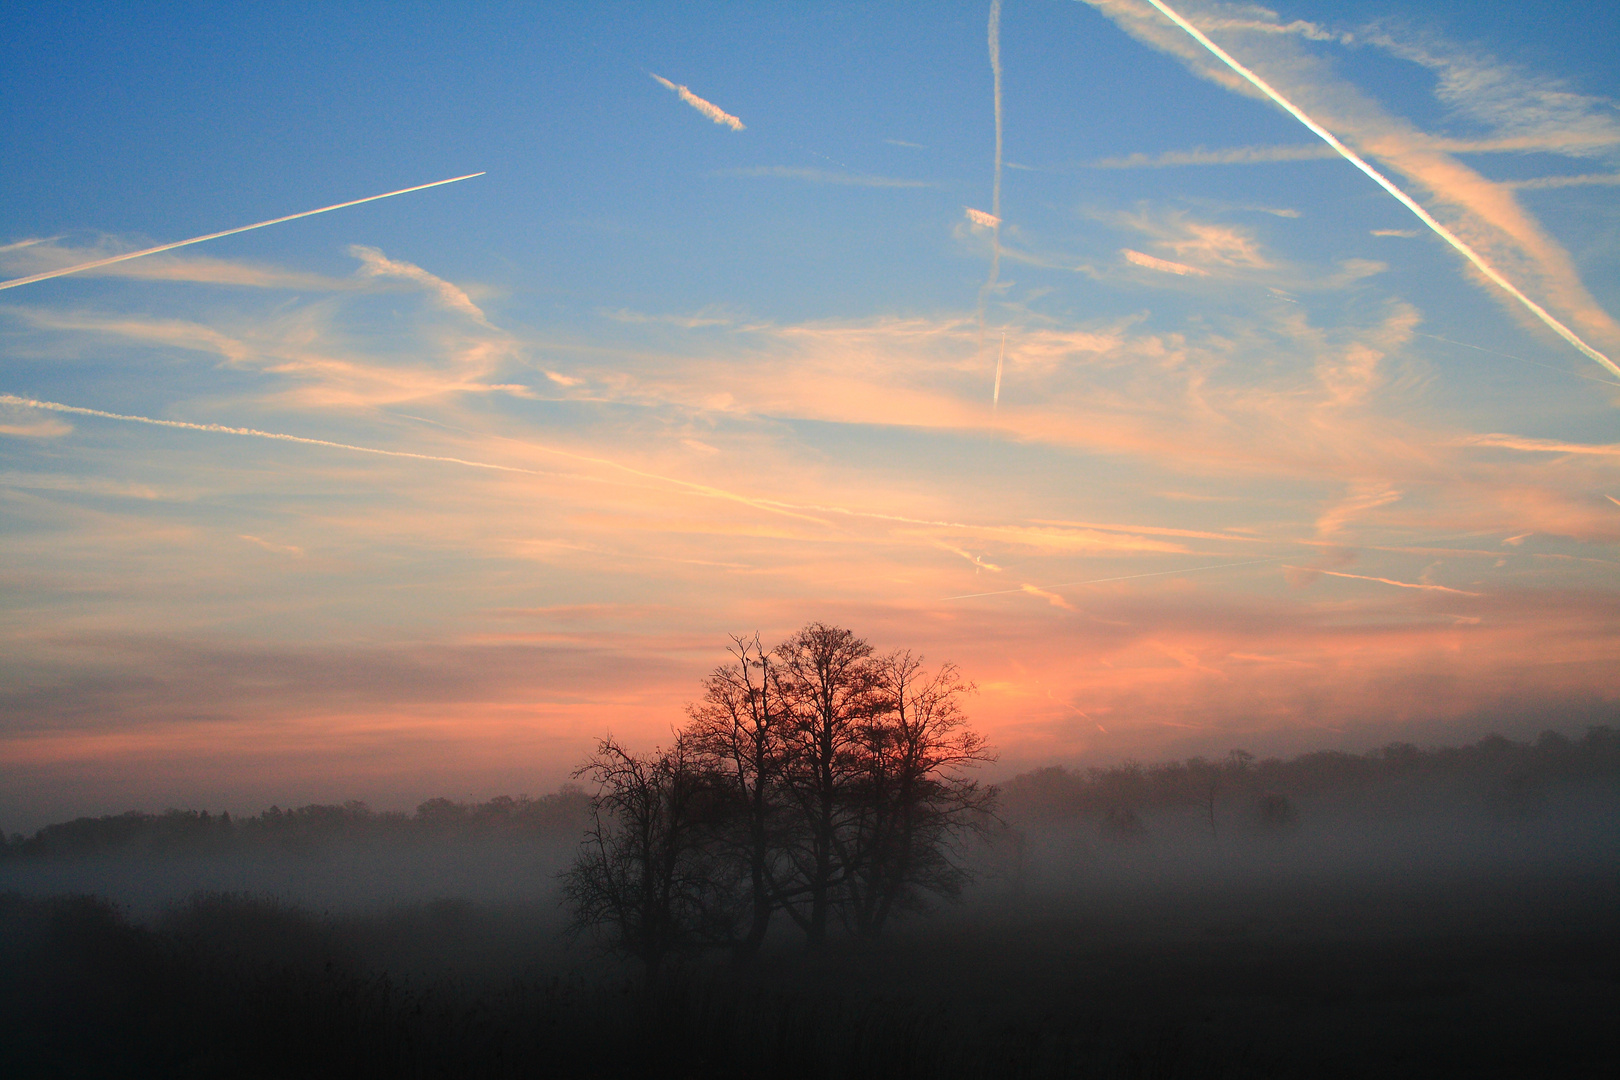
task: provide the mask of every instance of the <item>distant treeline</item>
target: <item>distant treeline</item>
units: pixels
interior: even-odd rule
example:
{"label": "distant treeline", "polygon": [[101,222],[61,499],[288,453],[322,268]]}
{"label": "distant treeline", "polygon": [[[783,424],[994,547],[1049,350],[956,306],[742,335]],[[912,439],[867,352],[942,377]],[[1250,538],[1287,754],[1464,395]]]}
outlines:
{"label": "distant treeline", "polygon": [[[1000,785],[1000,815],[1012,824],[1206,805],[1212,790],[1218,800],[1259,799],[1275,794],[1294,799],[1372,789],[1396,783],[1445,779],[1473,785],[1503,813],[1532,808],[1539,788],[1556,783],[1620,779],[1620,730],[1596,725],[1576,739],[1550,730],[1531,743],[1493,735],[1464,746],[1424,748],[1398,741],[1364,754],[1320,750],[1288,759],[1258,758],[1240,750],[1216,759],[1198,758],[1154,764],[1130,763],[1081,770],[1052,766],[1021,774]],[[308,847],[342,837],[404,838],[497,836],[572,839],[580,837],[590,821],[590,796],[572,783],[539,798],[502,796],[480,803],[437,798],[422,803],[413,814],[373,811],[364,802],[269,809],[250,818],[175,808],[158,814],[133,811],[48,825],[30,837],[14,834],[0,842],[0,858],[75,857],[127,852],[199,852]]]}
{"label": "distant treeline", "polygon": [[501,796],[478,804],[438,798],[423,802],[413,814],[373,810],[363,802],[352,801],[337,805],[312,804],[288,810],[273,806],[257,815],[233,819],[229,813],[173,809],[157,814],[134,811],[49,825],[29,837],[13,834],[0,849],[0,856],[18,858],[92,856],[123,851],[145,853],[213,852],[308,847],[342,837],[387,839],[484,836],[578,838],[589,818],[590,798],[580,787],[570,784],[539,798]]}
{"label": "distant treeline", "polygon": [[1470,745],[1427,748],[1399,741],[1361,755],[1332,750],[1307,753],[1290,759],[1260,758],[1240,749],[1216,759],[1198,757],[1158,764],[1126,763],[1082,770],[1048,767],[1021,774],[1000,786],[1002,816],[1016,822],[1052,821],[1084,814],[1120,816],[1173,807],[1207,808],[1211,803],[1244,799],[1287,816],[1289,800],[1315,796],[1345,795],[1414,782],[1449,782],[1477,789],[1493,813],[1509,816],[1532,811],[1543,789],[1556,783],[1620,779],[1620,730],[1596,725],[1576,740],[1549,729],[1533,742],[1519,742],[1494,734]]}

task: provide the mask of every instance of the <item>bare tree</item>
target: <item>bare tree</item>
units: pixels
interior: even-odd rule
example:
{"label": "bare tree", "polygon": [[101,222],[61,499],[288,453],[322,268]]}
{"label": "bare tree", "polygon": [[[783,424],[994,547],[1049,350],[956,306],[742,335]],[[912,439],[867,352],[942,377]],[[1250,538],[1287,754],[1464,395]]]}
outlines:
{"label": "bare tree", "polygon": [[850,790],[860,774],[861,725],[877,707],[877,682],[871,646],[849,630],[811,622],[776,649],[779,680],[791,719],[785,730],[784,787],[798,827],[787,835],[786,850],[794,869],[793,880],[778,893],[784,909],[804,931],[811,947],[822,944],[845,866],[849,865]]}
{"label": "bare tree", "polygon": [[973,689],[949,663],[931,673],[908,651],[874,659],[870,645],[846,629],[813,622],[769,652],[758,638],[733,637],[728,660],[703,681],[703,698],[687,707],[689,721],[670,750],[639,758],[609,738],[575,774],[595,780],[591,827],[564,884],[578,931],[592,930],[618,951],[639,957],[653,973],[671,950],[691,945],[728,944],[742,957],[758,951],[776,910],[784,911],[816,947],[823,942],[834,914],[862,936],[877,934],[894,911],[917,904],[925,894],[956,896],[971,876],[960,858],[962,841],[991,825],[995,793],[963,772],[992,758],[983,739],[966,727],[959,700]]}
{"label": "bare tree", "polygon": [[855,821],[844,878],[848,919],[856,933],[870,937],[880,932],[895,907],[915,904],[923,893],[955,898],[973,877],[960,858],[961,842],[970,835],[981,834],[991,825],[996,790],[982,786],[961,771],[994,760],[983,737],[967,728],[960,699],[975,689],[949,662],[930,674],[920,658],[903,649],[873,662],[875,706],[858,726],[860,779],[855,791]]}
{"label": "bare tree", "polygon": [[763,941],[777,903],[783,817],[780,784],[785,751],[784,728],[787,717],[772,658],[756,635],[751,639],[733,635],[729,660],[705,679],[702,701],[688,706],[689,724],[684,734],[725,789],[732,827],[720,829],[717,839],[748,879],[748,929],[735,948],[742,957],[754,954]]}
{"label": "bare tree", "polygon": [[695,763],[688,741],[678,738],[672,748],[639,758],[608,737],[573,776],[590,778],[598,785],[591,803],[592,822],[572,867],[564,873],[564,896],[573,913],[572,931],[596,933],[610,950],[638,958],[652,976],[674,949],[728,937],[732,920],[726,878],[716,872],[703,840],[704,824],[713,817],[712,784]]}

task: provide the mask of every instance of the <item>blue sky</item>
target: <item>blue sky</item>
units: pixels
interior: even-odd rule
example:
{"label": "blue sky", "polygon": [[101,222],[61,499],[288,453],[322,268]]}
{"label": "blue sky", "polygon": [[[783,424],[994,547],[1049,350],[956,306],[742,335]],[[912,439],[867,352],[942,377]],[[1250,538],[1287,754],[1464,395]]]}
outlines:
{"label": "blue sky", "polygon": [[[999,12],[1004,154],[1000,228],[990,228],[996,128],[986,6],[15,6],[0,68],[0,277],[12,278],[474,171],[485,176],[0,292],[0,460],[5,652],[0,691],[6,822],[132,806],[365,796],[380,801],[549,787],[603,730],[657,741],[733,631],[780,635],[817,617],[963,665],[1006,767],[1247,747],[1273,752],[1589,718],[1614,705],[1620,520],[1615,377],[1466,262],[1415,216],[1143,1],[1008,3]],[[1310,4],[1282,8],[1184,3],[1175,9],[1359,153],[1594,353],[1620,355],[1620,134],[1613,6]],[[393,455],[55,411],[39,403],[384,450]],[[717,124],[654,75],[739,121]]]}

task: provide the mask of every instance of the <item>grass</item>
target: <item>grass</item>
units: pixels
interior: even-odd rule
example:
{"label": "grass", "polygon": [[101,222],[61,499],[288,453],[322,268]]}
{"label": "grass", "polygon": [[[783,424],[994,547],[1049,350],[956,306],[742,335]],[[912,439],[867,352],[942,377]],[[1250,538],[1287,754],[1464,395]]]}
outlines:
{"label": "grass", "polygon": [[[0,898],[0,1037],[10,1077],[454,1078],[585,1077],[961,1078],[1606,1075],[1620,1056],[1620,936],[1605,918],[1616,884],[1604,878],[1521,883],[1539,902],[1481,903],[1452,926],[1361,935],[1329,932],[1306,913],[1280,929],[1265,913],[1300,897],[1161,895],[1154,905],[1122,901],[1115,907],[1060,902],[935,918],[875,946],[846,942],[808,958],[786,941],[751,966],[693,962],[648,986],[613,968],[535,951],[551,936],[544,926],[525,937],[523,915],[469,905],[429,905],[370,916],[320,916],[262,898],[215,894],[196,896],[145,926],[95,897]],[[1365,899],[1397,908],[1426,902],[1421,890]],[[1169,918],[1205,905],[1214,921]],[[483,943],[476,957],[454,964],[466,942]],[[438,961],[424,961],[424,937],[438,943]],[[509,942],[504,962],[493,961],[492,940]]]}

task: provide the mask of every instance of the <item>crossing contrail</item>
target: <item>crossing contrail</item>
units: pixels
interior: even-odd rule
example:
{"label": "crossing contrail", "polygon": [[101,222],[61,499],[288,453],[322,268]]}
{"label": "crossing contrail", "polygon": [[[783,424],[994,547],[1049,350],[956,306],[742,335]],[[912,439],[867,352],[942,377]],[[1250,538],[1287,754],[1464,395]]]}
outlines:
{"label": "crossing contrail", "polygon": [[453,183],[485,174],[478,172],[367,197],[192,238],[15,279],[0,281],[0,290],[6,289],[101,267],[222,237],[399,195]]}
{"label": "crossing contrail", "polygon": [[1146,0],[1219,60],[1285,110],[1400,202],[1436,234],[1462,255],[1490,280],[1518,301],[1551,329],[1582,353],[1619,377],[1620,368],[1607,356],[1589,345],[1549,312],[1527,296],[1491,266],[1467,244],[1439,222],[1414,200],[1332,134],[1253,72],[1234,58],[1183,17],[1160,0]]}

